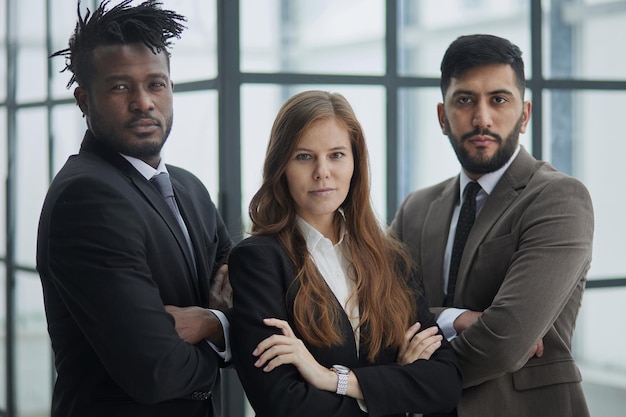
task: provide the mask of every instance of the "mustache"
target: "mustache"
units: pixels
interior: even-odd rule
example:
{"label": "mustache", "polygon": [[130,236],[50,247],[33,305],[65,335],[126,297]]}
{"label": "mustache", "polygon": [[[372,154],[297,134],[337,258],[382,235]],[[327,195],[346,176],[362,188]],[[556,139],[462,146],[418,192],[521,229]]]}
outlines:
{"label": "mustache", "polygon": [[461,136],[461,142],[463,142],[475,136],[489,136],[495,139],[498,143],[502,143],[502,139],[501,136],[487,129],[483,129],[477,128],[472,131]]}

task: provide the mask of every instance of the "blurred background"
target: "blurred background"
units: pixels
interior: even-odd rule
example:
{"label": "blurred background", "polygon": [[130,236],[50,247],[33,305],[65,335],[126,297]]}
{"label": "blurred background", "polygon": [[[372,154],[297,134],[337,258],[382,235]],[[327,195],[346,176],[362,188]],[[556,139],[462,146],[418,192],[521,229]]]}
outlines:
{"label": "blurred background", "polygon": [[[373,203],[383,224],[391,220],[400,201],[410,191],[445,179],[458,173],[458,164],[447,138],[440,133],[435,108],[441,99],[438,83],[440,61],[448,44],[462,34],[489,33],[508,38],[523,50],[528,81],[527,98],[534,103],[529,132],[521,136],[521,143],[535,155],[584,182],[592,194],[596,217],[594,258],[575,336],[575,355],[583,373],[585,389],[593,416],[623,415],[626,404],[626,370],[624,326],[626,309],[626,246],[625,194],[620,182],[626,148],[620,120],[626,98],[626,0],[162,0],[163,5],[188,17],[187,29],[173,47],[172,78],[175,83],[175,123],[163,153],[167,162],[188,168],[205,182],[236,241],[245,235],[248,225],[247,204],[260,183],[262,163],[271,125],[281,102],[298,91],[315,88],[342,93],[352,104],[365,129],[371,159]],[[70,154],[76,153],[86,126],[66,85],[71,74],[58,72],[64,67],[63,58],[46,59],[53,52],[65,48],[76,21],[76,0],[0,0],[0,249],[0,416],[48,417],[55,373],[42,302],[41,286],[35,268],[35,242],[39,214],[48,183]],[[233,371],[226,370],[225,417],[252,415]],[[82,0],[80,10],[97,8],[96,0]]]}

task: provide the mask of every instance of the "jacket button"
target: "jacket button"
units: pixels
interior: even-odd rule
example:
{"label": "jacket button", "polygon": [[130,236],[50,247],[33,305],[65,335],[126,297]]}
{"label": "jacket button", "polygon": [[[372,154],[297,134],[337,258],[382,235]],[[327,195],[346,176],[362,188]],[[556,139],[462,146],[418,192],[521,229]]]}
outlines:
{"label": "jacket button", "polygon": [[192,393],[191,398],[194,400],[208,400],[211,396],[211,391],[205,392],[201,392],[197,391]]}

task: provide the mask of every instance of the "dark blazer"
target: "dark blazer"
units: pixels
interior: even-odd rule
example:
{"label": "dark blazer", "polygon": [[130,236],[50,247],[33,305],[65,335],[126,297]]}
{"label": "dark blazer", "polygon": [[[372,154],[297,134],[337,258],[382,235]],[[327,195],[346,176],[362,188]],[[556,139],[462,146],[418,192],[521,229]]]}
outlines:
{"label": "dark blazer", "polygon": [[52,417],[121,416],[217,416],[212,401],[219,398],[219,357],[205,342],[193,346],[183,341],[176,333],[173,318],[163,309],[166,304],[181,306],[208,306],[210,280],[230,249],[231,241],[221,218],[202,183],[189,172],[172,166],[168,167],[181,213],[188,227],[197,262],[193,265],[184,237],[175,218],[156,188],[122,157],[106,147],[87,132],[79,154],[71,156],[52,182],[43,206],[38,232],[37,265],[43,287],[46,315],[58,374],[52,400]]}
{"label": "dark blazer", "polygon": [[[547,163],[537,161],[522,148],[519,154],[506,171],[484,204],[469,235],[460,264],[453,306],[483,312],[481,319],[451,342],[460,359],[464,379],[464,392],[458,407],[458,417],[491,416],[523,417],[552,416],[586,417],[588,412],[580,382],[581,376],[572,356],[571,341],[591,259],[593,230],[593,209],[588,191],[580,182],[557,171]],[[459,197],[459,177],[454,177],[442,183],[410,194],[402,204],[392,224],[392,231],[410,247],[422,270],[427,299],[436,314],[443,310],[444,290],[443,260],[453,208]],[[544,357],[528,359],[531,350],[539,340],[544,340]]]}
{"label": "dark blazer", "polygon": [[[294,267],[287,254],[275,237],[249,237],[234,248],[229,259],[229,270],[234,299],[231,326],[231,339],[235,366],[251,405],[259,417],[304,417],[363,416],[355,399],[316,389],[304,381],[294,366],[284,365],[267,373],[254,366],[255,358],[252,353],[257,344],[278,331],[263,324],[262,318],[277,318],[287,320],[298,337],[293,318],[293,304],[297,286],[295,280]],[[397,350],[387,349],[376,358],[375,367],[367,362],[363,345],[358,358],[355,340],[348,317],[344,313],[339,320],[343,334],[348,335],[341,346],[325,347],[306,346],[319,363],[329,368],[336,364],[346,365],[353,370],[360,384],[370,416],[396,415],[405,417],[405,411],[428,412],[452,409],[458,400],[461,387],[461,378],[454,353],[446,341],[429,360],[419,360],[405,367],[395,364]],[[425,328],[436,324],[424,300],[422,296],[417,301],[419,308],[419,320]]]}

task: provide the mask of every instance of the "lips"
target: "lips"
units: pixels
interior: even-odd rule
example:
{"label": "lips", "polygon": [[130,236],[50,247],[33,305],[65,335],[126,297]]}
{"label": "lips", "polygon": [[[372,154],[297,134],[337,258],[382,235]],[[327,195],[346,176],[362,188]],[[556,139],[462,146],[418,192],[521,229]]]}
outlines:
{"label": "lips", "polygon": [[140,119],[136,119],[127,124],[128,128],[138,133],[148,133],[152,132],[160,127],[160,123],[156,120],[151,118],[142,118]]}
{"label": "lips", "polygon": [[321,197],[326,196],[333,192],[335,190],[331,188],[322,188],[324,189],[319,189],[311,191],[309,193],[315,196],[319,196]]}
{"label": "lips", "polygon": [[467,140],[475,146],[487,146],[493,143],[497,143],[497,141],[495,138],[488,136],[476,136],[471,138]]}

